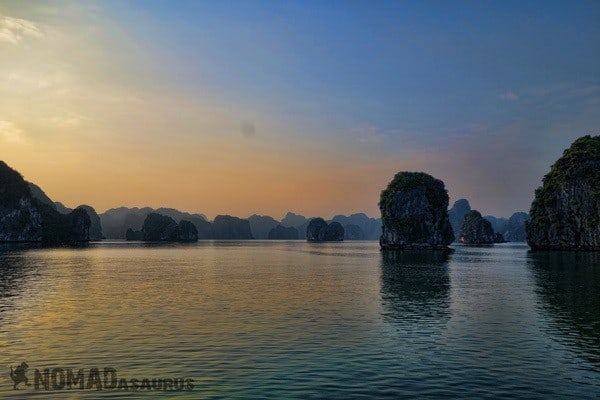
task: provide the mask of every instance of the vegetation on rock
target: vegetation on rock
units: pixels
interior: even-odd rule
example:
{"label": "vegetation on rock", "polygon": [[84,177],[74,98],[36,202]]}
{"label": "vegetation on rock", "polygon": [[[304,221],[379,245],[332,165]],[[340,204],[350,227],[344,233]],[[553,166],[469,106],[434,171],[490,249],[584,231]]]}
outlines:
{"label": "vegetation on rock", "polygon": [[448,216],[448,195],[443,182],[425,173],[419,172],[399,172],[381,193],[379,205],[382,216],[382,234],[380,240],[381,248],[404,249],[425,249],[446,248],[453,241],[454,237]]}
{"label": "vegetation on rock", "polygon": [[495,235],[495,233],[491,223],[487,220],[483,218],[479,212],[475,210],[472,210],[464,216],[459,239],[459,243],[476,245],[481,244],[491,244],[501,239]]}
{"label": "vegetation on rock", "polygon": [[600,136],[588,136],[577,139],[562,155],[551,168],[549,173],[544,177],[542,186],[536,190],[530,213],[530,219],[526,224],[527,240],[532,249],[583,250],[600,250]]}

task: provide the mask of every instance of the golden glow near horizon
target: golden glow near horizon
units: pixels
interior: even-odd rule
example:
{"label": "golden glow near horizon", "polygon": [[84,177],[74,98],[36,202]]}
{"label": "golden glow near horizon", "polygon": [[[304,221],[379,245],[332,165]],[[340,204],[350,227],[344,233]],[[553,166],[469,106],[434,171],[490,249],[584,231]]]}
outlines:
{"label": "golden glow near horizon", "polygon": [[[243,217],[255,213],[278,217],[289,211],[320,217],[361,212],[377,217],[379,193],[398,170],[425,171],[444,181],[452,199],[464,197],[485,214],[506,216],[529,207],[534,191],[551,162],[577,137],[597,126],[600,89],[586,60],[565,69],[548,62],[547,78],[531,82],[541,57],[551,60],[563,45],[574,53],[570,33],[556,30],[566,24],[551,18],[527,28],[531,44],[506,28],[507,45],[497,47],[496,59],[506,59],[506,48],[534,55],[519,63],[519,75],[490,62],[478,49],[495,47],[471,35],[465,38],[464,16],[457,11],[459,29],[445,23],[430,29],[427,12],[398,10],[394,3],[371,11],[387,16],[386,7],[399,19],[415,18],[415,32],[395,31],[401,25],[386,17],[372,22],[358,9],[347,6],[357,24],[336,26],[328,9],[307,10],[295,3],[280,7],[241,3],[235,10],[219,2],[160,3],[62,1],[0,2],[0,158],[44,190],[50,198],[71,207],[87,203],[100,212],[119,206],[171,207],[212,216],[225,213]],[[578,52],[588,52],[593,36],[577,36]],[[452,53],[438,38],[446,37],[456,46]],[[492,6],[481,17],[497,20]],[[556,51],[547,53],[548,42],[557,43]],[[554,110],[566,98],[568,108]],[[535,29],[551,34],[548,40]],[[558,34],[566,44],[551,39]]]}
{"label": "golden glow near horizon", "polygon": [[[102,18],[93,8],[76,7],[68,10],[70,23],[52,24],[8,16],[0,16],[0,50],[3,54],[0,66],[0,135],[2,159],[44,190],[50,198],[71,207],[81,204],[90,204],[100,212],[112,207],[125,206],[171,207],[212,216],[221,213],[245,216],[255,213],[279,216],[290,210],[307,214],[327,216],[343,212],[365,212],[377,216],[378,194],[387,179],[398,167],[398,162],[386,167],[357,164],[354,158],[346,156],[342,145],[317,136],[294,132],[281,121],[257,111],[232,104],[219,104],[217,95],[189,97],[149,83],[153,75],[142,52],[121,28]],[[251,121],[250,135],[244,133],[244,121]]]}

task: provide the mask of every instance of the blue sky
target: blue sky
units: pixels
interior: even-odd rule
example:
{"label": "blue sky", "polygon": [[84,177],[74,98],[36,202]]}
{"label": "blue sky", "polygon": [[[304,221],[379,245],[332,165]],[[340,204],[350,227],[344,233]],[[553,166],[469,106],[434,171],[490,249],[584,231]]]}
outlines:
{"label": "blue sky", "polygon": [[[103,123],[94,125],[100,138],[104,125],[120,131],[119,140],[137,142],[146,128],[149,146],[173,142],[196,144],[194,137],[203,137],[212,152],[240,152],[241,170],[257,168],[252,179],[260,187],[262,178],[270,180],[269,190],[300,190],[311,182],[324,190],[307,190],[304,198],[281,196],[281,208],[255,197],[245,208],[241,203],[224,204],[216,198],[206,199],[208,205],[182,202],[174,205],[211,214],[221,205],[226,211],[242,215],[254,212],[277,214],[288,208],[313,215],[362,211],[376,216],[378,193],[398,169],[424,170],[444,180],[453,200],[465,196],[484,214],[506,215],[529,208],[533,193],[551,164],[576,137],[600,132],[600,3],[589,1],[463,1],[459,2],[269,1],[104,1],[84,3],[39,3],[24,5],[14,2],[0,3],[2,15],[27,20],[44,28],[81,36],[74,48],[86,50],[59,59],[70,66],[79,83],[92,79],[100,91],[116,90],[144,100],[157,115],[162,108],[155,98],[178,107],[164,110],[162,119],[147,126],[140,123],[141,108],[128,116],[115,110],[104,109]],[[187,168],[214,172],[215,164],[201,166],[192,152],[172,174]],[[213,185],[236,184],[243,174],[233,168]],[[230,132],[233,126],[252,126],[251,137]],[[250,185],[236,196],[248,200],[257,192]],[[268,165],[290,174],[264,177]],[[98,198],[99,208],[107,207],[118,198]],[[146,194],[149,202],[164,203],[170,199]],[[300,177],[298,171],[311,164],[315,170]],[[32,58],[9,67],[24,70]],[[57,196],[71,198],[60,186],[53,190]],[[88,115],[94,107],[77,109],[77,115]],[[218,122],[207,123],[215,113],[223,116]],[[55,37],[58,50],[69,46]],[[290,187],[286,178],[298,183]]]}

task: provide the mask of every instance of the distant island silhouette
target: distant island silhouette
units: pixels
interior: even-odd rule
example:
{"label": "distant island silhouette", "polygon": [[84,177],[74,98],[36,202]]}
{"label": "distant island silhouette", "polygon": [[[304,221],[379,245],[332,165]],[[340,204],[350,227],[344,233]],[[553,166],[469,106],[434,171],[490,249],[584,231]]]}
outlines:
{"label": "distant island silhouette", "polygon": [[281,220],[265,215],[252,215],[247,218],[219,214],[211,221],[203,214],[193,214],[171,208],[129,207],[112,208],[98,215],[92,206],[83,204],[72,210],[49,198],[39,186],[26,180],[16,171],[0,160],[0,242],[38,242],[51,245],[75,244],[92,240],[115,239],[186,242],[200,240],[303,240],[314,241],[379,240],[383,248],[443,248],[456,241],[468,244],[488,244],[509,241],[527,241],[533,249],[576,250],[600,250],[600,136],[585,136],[576,140],[544,177],[542,186],[536,191],[531,210],[531,219],[526,212],[517,212],[508,218],[483,215],[472,209],[467,199],[460,199],[448,210],[448,196],[443,182],[421,172],[399,172],[382,193],[379,203],[383,218],[372,218],[363,213],[348,215],[336,215],[329,220],[319,217],[307,217],[290,211]]}

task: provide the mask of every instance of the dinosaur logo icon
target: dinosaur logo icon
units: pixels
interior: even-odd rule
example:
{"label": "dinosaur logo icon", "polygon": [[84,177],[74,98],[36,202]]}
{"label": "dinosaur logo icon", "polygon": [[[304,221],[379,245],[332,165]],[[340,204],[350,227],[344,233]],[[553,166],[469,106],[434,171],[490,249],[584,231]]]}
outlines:
{"label": "dinosaur logo icon", "polygon": [[28,379],[26,375],[27,370],[29,367],[26,362],[23,362],[13,370],[13,368],[11,365],[10,376],[14,383],[13,388],[15,390],[17,390],[17,385],[22,382],[27,386],[29,386]]}

